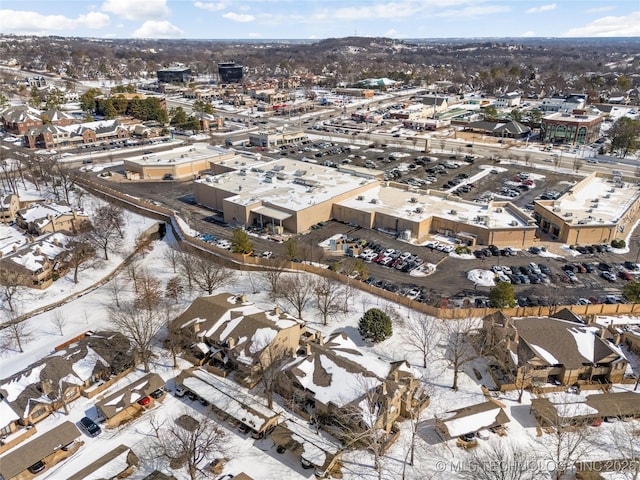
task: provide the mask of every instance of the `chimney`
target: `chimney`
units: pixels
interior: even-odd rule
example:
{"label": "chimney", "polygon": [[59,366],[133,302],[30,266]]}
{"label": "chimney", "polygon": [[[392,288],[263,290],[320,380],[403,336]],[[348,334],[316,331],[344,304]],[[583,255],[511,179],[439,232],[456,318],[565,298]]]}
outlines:
{"label": "chimney", "polygon": [[311,345],[310,343],[306,343],[305,346],[305,350],[306,356],[310,356],[311,354]]}
{"label": "chimney", "polygon": [[229,350],[235,347],[235,339],[233,337],[229,337],[227,340]]}
{"label": "chimney", "polygon": [[618,346],[620,345],[622,339],[622,335],[619,333],[618,332],[615,336],[615,345]]}
{"label": "chimney", "polygon": [[14,244],[12,248],[13,250],[13,252],[17,252],[18,250],[18,245],[16,244]]}
{"label": "chimney", "polygon": [[322,333],[318,331],[317,334],[317,341],[319,345],[324,345],[324,339]]}
{"label": "chimney", "polygon": [[41,255],[41,250],[40,246],[36,246],[36,247],[35,251],[36,255]]}
{"label": "chimney", "polygon": [[514,333],[513,341],[514,343],[518,343],[519,341],[519,334],[517,330],[515,330]]}
{"label": "chimney", "polygon": [[599,335],[601,339],[605,339],[606,333],[606,328],[602,327],[600,330],[600,335]]}
{"label": "chimney", "polygon": [[276,305],[273,310],[273,315],[278,316],[281,314],[281,310],[279,306],[277,305]]}
{"label": "chimney", "polygon": [[239,303],[245,303],[247,302],[247,298],[246,294],[241,294],[238,298]]}
{"label": "chimney", "polygon": [[381,391],[382,395],[386,396],[387,394],[387,386],[386,382],[382,382],[381,387]]}

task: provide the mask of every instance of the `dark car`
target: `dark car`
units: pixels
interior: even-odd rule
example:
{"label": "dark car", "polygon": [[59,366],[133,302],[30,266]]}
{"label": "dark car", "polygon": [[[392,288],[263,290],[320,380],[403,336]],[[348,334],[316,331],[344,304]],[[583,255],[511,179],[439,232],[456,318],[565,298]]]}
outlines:
{"label": "dark car", "polygon": [[600,271],[610,271],[612,267],[611,266],[610,264],[603,262],[602,262],[598,264],[597,267]]}
{"label": "dark car", "polygon": [[542,251],[541,250],[539,247],[531,246],[533,247],[529,247],[528,251],[533,254],[538,254]]}
{"label": "dark car", "polygon": [[623,266],[629,270],[635,271],[638,270],[638,264],[635,263],[630,261],[625,261],[623,265]]}
{"label": "dark car", "polygon": [[28,471],[33,474],[39,473],[40,472],[44,470],[46,466],[42,460],[41,460],[28,467]]}
{"label": "dark car", "polygon": [[540,264],[539,267],[542,273],[546,274],[544,275],[549,275],[551,274],[551,270],[548,266],[544,264]]}
{"label": "dark car", "polygon": [[173,180],[174,178],[172,174],[166,173],[168,174],[163,175],[162,180],[169,181]]}
{"label": "dark car", "polygon": [[93,420],[88,417],[84,417],[79,421],[79,426],[82,431],[90,437],[95,437],[101,434],[101,429]]}
{"label": "dark car", "polygon": [[152,398],[157,399],[161,397],[163,395],[164,391],[162,388],[152,392],[150,395]]}
{"label": "dark car", "polygon": [[582,265],[585,269],[587,273],[593,273],[595,270],[594,266],[591,264],[587,263],[583,263]]}

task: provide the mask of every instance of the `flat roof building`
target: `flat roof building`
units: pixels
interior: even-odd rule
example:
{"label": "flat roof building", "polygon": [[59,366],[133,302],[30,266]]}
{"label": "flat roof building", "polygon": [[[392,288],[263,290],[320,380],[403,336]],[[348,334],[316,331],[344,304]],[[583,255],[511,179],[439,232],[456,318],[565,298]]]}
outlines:
{"label": "flat roof building", "polygon": [[584,110],[573,110],[573,113],[556,112],[543,117],[541,127],[541,137],[544,142],[572,144],[573,145],[582,145],[592,143],[600,137],[600,128],[603,120],[603,116],[587,114]]}
{"label": "flat roof building", "polygon": [[534,216],[542,231],[565,243],[576,244],[610,243],[615,238],[626,236],[629,230],[640,216],[640,188],[634,183],[624,182],[622,176],[615,176],[594,172],[575,185],[557,200],[538,200],[534,202]]}
{"label": "flat roof building", "polygon": [[159,83],[187,83],[191,81],[192,75],[191,69],[187,67],[168,67],[170,68],[161,69],[157,70],[157,77]]}

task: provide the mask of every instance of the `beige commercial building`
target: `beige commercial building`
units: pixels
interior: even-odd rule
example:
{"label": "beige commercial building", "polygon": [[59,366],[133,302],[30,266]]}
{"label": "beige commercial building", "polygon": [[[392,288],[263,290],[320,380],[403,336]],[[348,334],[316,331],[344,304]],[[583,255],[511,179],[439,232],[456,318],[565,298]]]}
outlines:
{"label": "beige commercial building", "polygon": [[640,216],[640,189],[633,179],[595,172],[579,182],[557,200],[539,200],[535,202],[534,215],[542,231],[551,235],[557,240],[570,244],[610,243],[613,239],[626,237],[630,229]]}
{"label": "beige commercial building", "polygon": [[331,168],[316,164],[289,159],[280,159],[247,166],[215,176],[207,176],[194,183],[196,203],[222,212],[226,222],[235,225],[269,227],[278,234],[284,231],[298,233],[308,231],[314,224],[332,219],[371,229],[375,228],[396,232],[408,239],[424,240],[430,233],[439,233],[454,237],[467,244],[526,245],[533,243],[536,229],[535,220],[510,202],[493,202],[487,205],[465,201],[444,192],[416,190],[399,184],[391,185],[379,180],[379,171],[352,167]]}

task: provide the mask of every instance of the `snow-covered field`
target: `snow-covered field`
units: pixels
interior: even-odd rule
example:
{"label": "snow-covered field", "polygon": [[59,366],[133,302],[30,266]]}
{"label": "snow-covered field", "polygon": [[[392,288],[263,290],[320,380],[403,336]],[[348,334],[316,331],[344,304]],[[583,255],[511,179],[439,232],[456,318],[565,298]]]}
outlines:
{"label": "snow-covered field", "polygon": [[[465,478],[456,469],[473,459],[477,452],[501,450],[517,444],[529,452],[541,451],[534,418],[530,412],[530,395],[525,392],[522,404],[517,402],[517,393],[500,394],[496,399],[505,404],[505,411],[511,420],[506,437],[489,434],[489,440],[481,440],[475,453],[456,448],[455,441],[443,442],[434,431],[434,415],[485,401],[481,386],[491,389],[495,386],[488,372],[486,360],[478,358],[464,364],[457,391],[451,390],[453,371],[444,358],[448,344],[439,319],[420,316],[421,321],[437,323],[439,335],[429,356],[428,369],[423,369],[420,354],[406,342],[405,319],[418,313],[366,293],[357,293],[352,300],[349,313],[333,319],[325,327],[311,306],[302,315],[308,326],[325,332],[345,331],[368,355],[386,361],[407,359],[413,366],[415,373],[425,383],[431,396],[430,406],[425,410],[418,428],[415,461],[413,466],[407,464],[411,435],[410,421],[400,423],[401,435],[380,462],[381,479]],[[54,347],[87,330],[110,329],[110,319],[106,307],[112,303],[112,281],[99,288],[92,289],[56,309],[32,317],[26,322],[33,335],[25,346],[25,354],[7,347],[0,352],[0,377],[10,376],[53,351]],[[81,436],[85,444],[73,457],[40,475],[44,479],[66,479],[121,443],[130,446],[143,461],[130,478],[141,479],[157,468],[180,479],[189,478],[185,470],[170,471],[164,463],[148,458],[151,420],[173,417],[185,412],[197,418],[208,410],[197,402],[175,397],[170,392],[164,402],[140,418],[119,429],[104,432],[96,438]],[[224,474],[245,472],[256,479],[314,479],[313,470],[304,470],[291,453],[277,454],[272,439],[255,440],[224,424],[228,431],[228,445],[233,453],[224,468]],[[30,291],[23,293],[22,302],[25,311],[30,311],[87,289],[115,268],[131,249],[136,235],[154,222],[127,212],[127,236],[119,253],[112,254],[109,262],[101,261],[81,273],[79,284],[75,285],[70,275],[57,281],[46,291]],[[357,332],[358,319],[372,306],[395,313],[394,334],[390,339],[374,346],[365,342]],[[217,292],[243,293],[260,308],[269,309],[274,306],[267,294],[266,280],[260,272],[237,272],[233,281]],[[343,453],[343,477],[348,480],[378,479],[372,455],[359,449]],[[164,257],[172,238],[153,243],[153,250],[138,264],[163,284],[175,274]],[[37,424],[38,432],[43,432],[66,420],[76,422],[85,415],[95,415],[94,401],[82,397],[70,405],[70,415],[59,412]],[[151,369],[166,379],[169,392],[173,390],[173,379],[187,364],[183,360],[175,370],[169,354],[157,345]],[[600,438],[589,458],[610,458],[615,452],[608,440],[613,433],[616,424],[603,424],[598,431]],[[145,374],[140,368],[135,372],[112,387],[103,394],[112,393]],[[183,311],[195,297],[205,294],[195,290],[185,292],[176,309]],[[477,271],[469,279],[481,285],[488,284],[488,271]],[[120,272],[116,281],[132,294],[126,272]],[[66,321],[61,336],[52,319],[61,315]],[[285,418],[295,418],[284,407],[275,405]],[[632,386],[615,386],[616,391],[632,390]],[[545,478],[548,472],[542,468],[538,478]]]}

